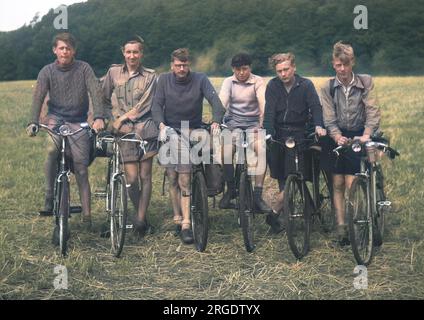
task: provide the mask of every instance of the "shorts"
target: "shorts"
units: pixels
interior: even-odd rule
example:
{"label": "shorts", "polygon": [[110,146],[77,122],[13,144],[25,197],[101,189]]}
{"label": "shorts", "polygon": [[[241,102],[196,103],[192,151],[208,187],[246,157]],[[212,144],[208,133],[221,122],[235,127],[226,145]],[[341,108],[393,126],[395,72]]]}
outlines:
{"label": "shorts", "polygon": [[[354,175],[360,172],[361,153],[356,153],[350,148],[343,153],[338,157],[332,150],[337,147],[336,143],[334,142],[329,146],[328,145],[329,150],[323,151],[324,158],[321,158],[321,161],[326,163],[330,172],[334,174],[347,175]],[[351,131],[341,129],[342,135],[348,138],[352,138],[356,136],[362,136],[364,130]]]}
{"label": "shorts", "polygon": [[[276,143],[270,143],[267,148],[267,160],[270,171],[270,176],[275,179],[282,181],[286,180],[288,175],[296,172],[295,149],[291,149]],[[305,150],[301,144],[298,148],[298,169],[303,175],[306,180],[311,181],[311,150]],[[283,141],[290,136],[296,139],[305,139],[305,132],[301,131],[295,131],[293,132],[289,131],[280,133],[275,139],[281,141]]]}
{"label": "shorts", "polygon": [[259,128],[259,121],[255,117],[254,120],[248,121],[247,120],[242,122],[237,120],[230,115],[226,115],[224,118],[223,122],[228,128],[231,131],[237,128],[244,130],[251,129]]}
{"label": "shorts", "polygon": [[118,135],[122,136],[123,134],[128,133],[135,133],[147,142],[145,146],[145,152],[144,154],[138,143],[132,142],[120,142],[120,149],[122,157],[124,163],[131,162],[139,162],[153,157],[157,154],[158,150],[158,145],[157,141],[158,131],[154,123],[151,119],[149,119],[143,122],[135,122],[137,123],[128,122],[123,124]]}
{"label": "shorts", "polygon": [[[68,142],[68,146],[66,154],[74,162],[72,163],[81,164],[88,167],[90,163],[90,153],[93,143],[93,136],[89,130],[83,130],[75,135],[67,136]],[[80,123],[71,123],[64,121],[62,121],[57,117],[53,115],[47,115],[46,119],[46,123],[52,130],[59,123],[65,124],[69,126],[72,131],[76,131],[81,128]],[[48,144],[53,145],[60,153],[61,145],[61,137],[57,135],[50,134],[51,139],[48,140]]]}
{"label": "shorts", "polygon": [[160,147],[159,151],[158,160],[160,165],[167,169],[172,169],[179,173],[191,173],[192,168],[192,164],[190,158],[190,147],[189,143],[187,139],[182,137],[177,134],[170,135],[170,140],[165,143]]}

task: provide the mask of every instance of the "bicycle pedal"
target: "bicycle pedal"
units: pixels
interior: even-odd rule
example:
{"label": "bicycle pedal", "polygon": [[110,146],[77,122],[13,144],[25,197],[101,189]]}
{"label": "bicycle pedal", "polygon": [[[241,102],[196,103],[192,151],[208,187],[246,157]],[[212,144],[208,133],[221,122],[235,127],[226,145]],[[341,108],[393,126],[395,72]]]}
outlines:
{"label": "bicycle pedal", "polygon": [[131,184],[126,184],[126,188],[130,188],[131,186]]}
{"label": "bicycle pedal", "polygon": [[389,209],[391,208],[392,202],[388,200],[384,200],[386,201],[381,201],[377,202],[377,203],[380,208]]}
{"label": "bicycle pedal", "polygon": [[81,213],[82,211],[82,207],[80,206],[72,206],[70,207],[70,211],[71,215],[73,212],[74,214]]}
{"label": "bicycle pedal", "polygon": [[126,227],[126,229],[133,229],[133,224],[127,224]]}
{"label": "bicycle pedal", "polygon": [[94,192],[94,196],[97,198],[105,198],[107,197],[107,193],[105,191],[101,190],[100,191],[96,191]]}

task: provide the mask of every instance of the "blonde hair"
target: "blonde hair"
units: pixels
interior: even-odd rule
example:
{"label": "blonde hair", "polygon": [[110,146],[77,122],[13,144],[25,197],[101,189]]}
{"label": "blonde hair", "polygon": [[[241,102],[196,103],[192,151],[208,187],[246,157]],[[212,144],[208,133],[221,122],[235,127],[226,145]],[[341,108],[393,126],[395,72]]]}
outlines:
{"label": "blonde hair", "polygon": [[286,61],[290,61],[291,65],[294,66],[295,64],[295,56],[293,53],[289,52],[287,53],[279,53],[272,55],[269,59],[269,64],[272,69],[274,69],[276,65],[282,63]]}
{"label": "blonde hair", "polygon": [[351,45],[342,43],[343,42],[339,41],[333,46],[333,60],[338,59],[342,62],[345,63],[349,63],[349,62],[353,64],[355,62],[355,58],[354,51]]}

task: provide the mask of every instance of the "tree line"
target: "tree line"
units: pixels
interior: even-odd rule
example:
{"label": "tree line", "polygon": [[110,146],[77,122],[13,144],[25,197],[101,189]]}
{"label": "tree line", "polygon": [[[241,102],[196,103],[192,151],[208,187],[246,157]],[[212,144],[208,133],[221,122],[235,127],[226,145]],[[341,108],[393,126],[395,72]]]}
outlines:
{"label": "tree line", "polygon": [[[291,51],[296,55],[298,72],[307,75],[328,75],[332,73],[331,62],[332,45],[339,40],[352,43],[357,57],[357,71],[380,75],[419,75],[424,73],[424,26],[423,21],[424,1],[410,0],[374,0],[360,2],[368,9],[368,29],[355,29],[353,22],[355,18],[354,9],[358,4],[356,0],[158,0],[90,0],[84,3],[75,4],[68,7],[68,31],[74,34],[78,41],[77,58],[90,63],[98,76],[103,75],[111,64],[122,62],[120,47],[123,39],[132,34],[139,34],[146,40],[144,65],[163,71],[168,69],[171,51],[180,47],[189,47],[195,58],[194,69],[216,76],[229,74],[231,56],[242,51],[252,54],[255,73],[263,75],[272,74],[268,66],[268,59],[273,53]],[[22,27],[14,31],[0,33],[0,81],[11,80],[34,79],[43,66],[53,61],[54,57],[51,51],[51,40],[58,31],[52,25],[57,15],[51,10],[38,23]]]}

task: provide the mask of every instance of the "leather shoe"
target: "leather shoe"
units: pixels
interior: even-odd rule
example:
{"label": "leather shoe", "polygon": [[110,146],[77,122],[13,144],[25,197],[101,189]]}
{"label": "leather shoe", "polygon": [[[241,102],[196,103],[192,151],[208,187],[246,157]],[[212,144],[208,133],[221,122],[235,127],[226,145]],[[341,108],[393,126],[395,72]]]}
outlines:
{"label": "leather shoe", "polygon": [[285,229],[283,224],[281,223],[279,215],[273,212],[273,213],[268,214],[266,217],[266,223],[271,226],[271,229],[272,233],[277,234],[281,232]]}
{"label": "leather shoe", "polygon": [[272,213],[272,210],[261,197],[254,199],[255,211],[255,213],[264,214],[268,214]]}
{"label": "leather shoe", "polygon": [[191,229],[182,229],[180,235],[182,242],[186,244],[192,244],[194,240],[193,238],[193,234]]}
{"label": "leather shoe", "polygon": [[134,231],[139,237],[143,237],[147,234],[152,234],[154,231],[153,226],[146,221],[141,221],[135,220],[133,226],[134,227]]}
{"label": "leather shoe", "polygon": [[231,200],[235,198],[235,192],[233,191],[229,191],[225,192],[222,198],[219,203],[219,208],[222,209],[234,209],[236,208],[235,204],[231,203]]}

